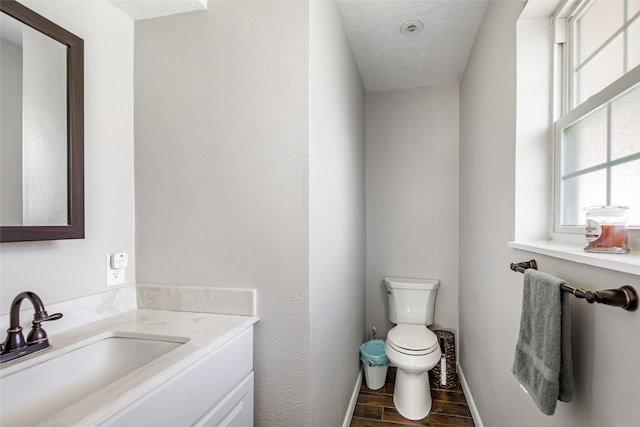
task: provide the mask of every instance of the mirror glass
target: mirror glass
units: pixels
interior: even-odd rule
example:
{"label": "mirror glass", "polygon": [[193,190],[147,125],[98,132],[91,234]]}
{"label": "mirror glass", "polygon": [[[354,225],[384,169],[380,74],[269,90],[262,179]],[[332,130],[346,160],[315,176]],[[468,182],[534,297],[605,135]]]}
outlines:
{"label": "mirror glass", "polygon": [[51,21],[14,0],[0,0],[0,242],[30,241],[84,238],[84,41]]}
{"label": "mirror glass", "polygon": [[68,225],[67,196],[67,47],[55,40],[3,13],[0,16],[0,169],[0,223],[4,226]]}

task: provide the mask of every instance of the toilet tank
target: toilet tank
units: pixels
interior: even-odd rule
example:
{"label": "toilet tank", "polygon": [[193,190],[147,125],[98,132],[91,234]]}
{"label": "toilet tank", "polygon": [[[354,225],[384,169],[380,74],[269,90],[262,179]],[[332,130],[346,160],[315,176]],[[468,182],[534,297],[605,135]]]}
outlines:
{"label": "toilet tank", "polygon": [[435,279],[393,278],[385,278],[385,285],[388,297],[389,305],[389,320],[395,324],[413,324],[432,325],[434,318],[436,294],[439,286],[439,280]]}

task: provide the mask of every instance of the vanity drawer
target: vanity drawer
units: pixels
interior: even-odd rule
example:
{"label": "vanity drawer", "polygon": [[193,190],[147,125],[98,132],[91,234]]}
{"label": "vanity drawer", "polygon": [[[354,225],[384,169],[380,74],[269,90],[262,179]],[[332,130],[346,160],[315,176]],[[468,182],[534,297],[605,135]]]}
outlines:
{"label": "vanity drawer", "polygon": [[194,427],[252,427],[254,419],[254,409],[253,405],[254,399],[254,392],[253,371],[248,376],[213,409],[203,417]]}
{"label": "vanity drawer", "polygon": [[[251,327],[241,333],[230,341],[179,374],[165,382],[156,389],[134,402],[129,406],[100,425],[103,426],[134,427],[149,426],[158,427],[163,426],[172,427],[191,426],[215,411],[235,389],[253,371],[253,328]],[[253,413],[253,406],[251,401],[251,418]],[[251,375],[251,388],[253,383],[253,375]],[[252,419],[248,426],[252,425]]]}

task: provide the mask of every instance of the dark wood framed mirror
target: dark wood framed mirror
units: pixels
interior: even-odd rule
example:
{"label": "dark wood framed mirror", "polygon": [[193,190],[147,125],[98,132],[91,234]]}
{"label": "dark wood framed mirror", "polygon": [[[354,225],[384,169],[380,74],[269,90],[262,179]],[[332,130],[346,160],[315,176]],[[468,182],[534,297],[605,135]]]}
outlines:
{"label": "dark wood framed mirror", "polygon": [[[53,84],[62,92],[60,96],[61,126],[42,126],[43,129],[55,128],[61,135],[61,150],[52,156],[49,152],[40,156],[40,161],[48,162],[48,157],[62,157],[60,169],[63,171],[55,177],[60,183],[54,191],[40,189],[44,194],[43,199],[52,199],[51,193],[59,192],[63,195],[55,208],[62,212],[55,220],[38,219],[26,221],[22,215],[22,207],[18,207],[17,219],[4,219],[12,216],[4,214],[0,216],[0,242],[34,241],[84,238],[85,221],[84,215],[84,43],[82,39],[14,0],[0,0],[0,13],[3,19],[14,20],[34,34],[43,35],[44,43],[60,43],[61,59],[60,84]],[[25,204],[22,195],[25,172],[20,168],[15,178],[6,178],[3,171],[0,179],[4,181],[2,189],[20,187],[17,202],[3,200],[4,206]],[[46,175],[49,164],[40,163],[36,167],[40,176],[40,182],[47,184],[55,179]],[[7,122],[13,124],[20,136],[18,144],[23,144],[22,133],[29,133],[24,123],[16,124],[16,120],[7,119]],[[47,146],[50,134],[39,129],[39,145]],[[42,211],[43,206],[36,206],[40,203],[37,199],[30,203]],[[24,164],[23,154],[18,154],[19,163]],[[43,54],[28,54],[38,60]],[[6,170],[15,166],[4,163],[3,166]],[[42,108],[38,105],[35,109],[44,110],[52,108]],[[45,75],[50,75],[52,71],[47,69]],[[22,90],[30,90],[24,88],[28,85],[22,84]],[[23,109],[22,102],[16,109]],[[3,129],[5,121],[3,113]]]}

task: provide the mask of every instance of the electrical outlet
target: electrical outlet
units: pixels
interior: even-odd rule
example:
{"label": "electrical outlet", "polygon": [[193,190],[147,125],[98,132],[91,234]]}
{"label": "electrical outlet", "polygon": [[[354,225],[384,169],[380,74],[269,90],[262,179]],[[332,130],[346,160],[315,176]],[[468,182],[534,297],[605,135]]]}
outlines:
{"label": "electrical outlet", "polygon": [[125,283],[125,268],[117,269],[112,268],[111,257],[110,255],[106,255],[106,285],[111,286],[123,284]]}

